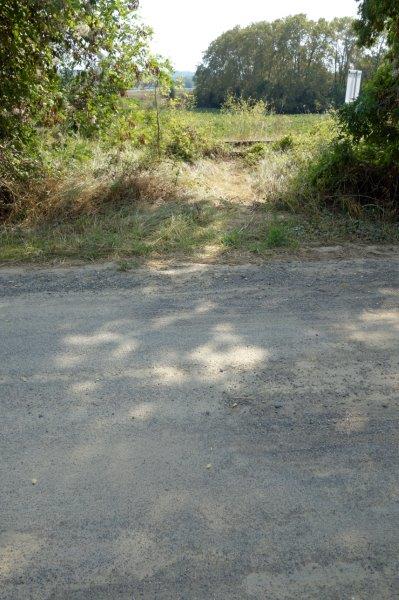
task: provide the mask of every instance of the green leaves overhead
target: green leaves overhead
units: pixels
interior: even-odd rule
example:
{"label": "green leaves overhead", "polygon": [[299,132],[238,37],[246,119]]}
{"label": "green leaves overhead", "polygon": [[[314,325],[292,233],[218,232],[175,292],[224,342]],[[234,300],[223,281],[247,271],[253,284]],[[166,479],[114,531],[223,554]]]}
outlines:
{"label": "green leaves overhead", "polygon": [[375,42],[379,34],[386,31],[388,35],[388,43],[392,50],[398,54],[399,50],[399,4],[397,0],[357,0],[360,2],[359,11],[359,18],[355,25],[356,30],[359,36],[359,41],[361,45],[370,46]]}
{"label": "green leaves overhead", "polygon": [[138,1],[130,0],[3,0],[0,5],[0,140],[20,135],[36,123],[66,121],[76,127],[98,127],[120,92],[133,85],[147,68],[149,57],[148,42],[151,31],[137,20]]}

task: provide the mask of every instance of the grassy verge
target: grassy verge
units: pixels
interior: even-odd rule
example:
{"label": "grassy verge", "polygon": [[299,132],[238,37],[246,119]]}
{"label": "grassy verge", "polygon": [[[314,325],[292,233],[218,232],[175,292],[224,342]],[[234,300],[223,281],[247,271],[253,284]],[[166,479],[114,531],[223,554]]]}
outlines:
{"label": "grassy verge", "polygon": [[[11,262],[48,262],[110,260],[125,261],[131,259],[183,258],[188,259],[212,259],[233,257],[237,260],[266,255],[282,247],[294,253],[305,246],[332,245],[344,242],[391,243],[399,241],[398,229],[394,224],[365,221],[359,219],[335,215],[326,212],[311,216],[278,210],[267,201],[257,200],[241,204],[228,187],[224,196],[212,187],[207,190],[196,184],[198,174],[193,166],[193,176],[190,194],[180,198],[178,189],[175,199],[159,200],[155,202],[141,201],[108,206],[95,214],[85,214],[64,221],[27,227],[23,225],[4,227],[0,232],[0,261],[4,263]],[[210,168],[219,170],[222,182],[225,175],[226,164],[220,162],[216,168],[213,162]]]}
{"label": "grassy verge", "polygon": [[[46,179],[33,180],[20,194],[14,217],[0,227],[0,263],[118,260],[122,269],[127,268],[136,260],[177,257],[215,260],[221,257],[248,258],[252,256],[266,256],[282,248],[294,253],[306,246],[329,245],[345,242],[376,243],[399,243],[399,228],[393,223],[366,219],[360,214],[336,214],[322,210],[303,176],[307,164],[331,136],[331,123],[326,116],[262,116],[274,144],[254,146],[221,158],[197,158],[189,163],[170,159],[154,161],[146,151],[134,149],[127,143],[117,149],[77,139],[53,147],[46,158],[49,167]],[[245,124],[238,115],[174,111],[171,119],[179,118],[180,125],[212,129],[212,139],[233,136],[238,139],[241,131],[261,117],[251,114]]]}

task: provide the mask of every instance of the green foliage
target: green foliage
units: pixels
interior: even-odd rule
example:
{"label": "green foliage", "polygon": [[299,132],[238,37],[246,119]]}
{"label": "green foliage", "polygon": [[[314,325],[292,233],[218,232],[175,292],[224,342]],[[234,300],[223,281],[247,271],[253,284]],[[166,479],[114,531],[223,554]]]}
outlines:
{"label": "green foliage", "polygon": [[258,163],[265,157],[266,153],[266,149],[264,144],[260,143],[255,143],[245,150],[244,155],[244,159],[246,163],[250,166],[256,165]]}
{"label": "green foliage", "polygon": [[189,124],[181,123],[176,123],[171,125],[166,134],[167,139],[164,152],[167,157],[185,161],[191,163],[202,157],[215,157],[223,152],[223,146],[204,129],[199,127],[195,127]]}
{"label": "green foliage", "polygon": [[95,2],[84,2],[83,18],[74,29],[74,33],[79,36],[79,51],[63,53],[60,69],[60,85],[64,98],[63,111],[67,129],[79,131],[85,135],[93,135],[107,127],[117,111],[120,96],[137,82],[137,79],[157,70],[159,66],[156,61],[149,59],[148,46],[149,30],[137,22],[136,9],[138,3],[127,0],[99,0]]}
{"label": "green foliage", "polygon": [[357,101],[341,110],[339,117],[344,134],[348,135],[356,144],[362,141],[371,147],[376,159],[387,164],[399,160],[399,3],[394,0],[362,0],[359,10],[360,19],[356,23],[360,43],[371,45],[382,30],[387,30],[388,52],[384,62],[371,79],[364,87],[362,94]]}
{"label": "green foliage", "polygon": [[251,138],[262,139],[267,135],[267,121],[266,116],[272,114],[269,108],[263,100],[255,101],[251,99],[246,99],[242,97],[235,97],[229,94],[221,109],[222,118],[218,120],[219,125],[224,125],[224,128],[234,131],[234,140],[250,140]]}
{"label": "green foliage", "polygon": [[223,236],[222,242],[225,247],[236,250],[247,250],[254,253],[259,254],[271,249],[288,247],[296,245],[296,241],[293,236],[291,229],[290,224],[284,221],[273,220],[271,223],[262,223],[254,227],[249,227],[235,228],[231,230]]}
{"label": "green foliage", "polygon": [[1,81],[0,92],[0,139],[4,140],[23,135],[28,128],[30,119],[38,113],[50,108],[53,100],[54,85],[57,75],[55,58],[59,53],[59,49],[65,30],[65,25],[71,18],[70,6],[66,5],[64,15],[62,15],[59,4],[48,0],[27,2],[23,0],[4,0],[0,5],[0,77]]}
{"label": "green foliage", "polygon": [[51,128],[61,135],[79,134],[87,137],[104,135],[110,139],[135,137],[121,133],[128,131],[132,121],[120,110],[120,96],[139,79],[149,75],[161,80],[169,67],[150,57],[148,46],[150,31],[137,20],[138,0],[4,0],[0,5],[0,219],[8,214],[18,195],[16,191],[29,174],[34,177],[38,169],[46,170],[44,165],[38,165],[44,154],[38,151],[41,136],[47,138],[45,132]]}
{"label": "green foliage", "polygon": [[238,27],[223,34],[210,45],[195,76],[197,101],[200,107],[219,107],[230,97],[261,100],[280,113],[323,112],[332,105],[341,104],[344,98],[347,73],[352,61],[367,74],[373,71],[380,60],[383,50],[381,42],[369,52],[357,48],[352,19],[347,18],[335,19],[330,22],[324,20],[314,21],[308,20],[305,15],[297,15],[271,22],[261,22],[242,28]]}
{"label": "green foliage", "polygon": [[[291,134],[295,137],[311,133],[324,123],[325,134],[331,129],[332,121],[329,115],[312,114],[296,115],[278,115],[274,113],[257,112],[252,110],[243,112],[232,112],[207,109],[196,109],[174,113],[181,122],[188,123],[195,127],[205,130],[207,136],[220,141],[233,140],[241,141],[258,140],[275,140],[287,134]],[[163,121],[168,123],[167,113],[171,111],[167,109],[162,114]]]}
{"label": "green foliage", "polygon": [[148,65],[148,38],[150,31],[137,22],[136,13],[138,4],[135,0],[33,0],[6,0],[0,4],[0,75],[2,83],[0,90],[0,139],[7,140],[23,137],[27,130],[31,131],[36,124],[50,124],[64,122],[70,127],[91,133],[99,128],[109,120],[119,94],[133,84]]}
{"label": "green foliage", "polygon": [[395,0],[362,0],[359,11],[360,18],[356,24],[360,43],[371,45],[384,29],[388,32],[388,52],[384,61],[372,77],[365,85],[357,101],[341,108],[338,114],[340,135],[310,170],[310,179],[312,183],[328,204],[338,205],[352,214],[357,213],[365,207],[373,215],[381,213],[385,216],[398,216],[399,212],[399,26],[399,3]]}
{"label": "green foliage", "polygon": [[6,219],[11,212],[14,204],[18,197],[18,188],[21,186],[27,186],[29,181],[29,177],[34,176],[40,169],[40,164],[36,139],[30,139],[26,137],[23,141],[18,140],[14,140],[12,144],[0,143],[0,222]]}
{"label": "green foliage", "polygon": [[391,59],[397,60],[399,53],[399,5],[397,0],[356,0],[360,2],[359,13],[359,19],[355,24],[355,28],[359,36],[359,44],[369,47],[373,45],[378,37],[383,32],[387,32],[387,39],[390,50],[389,55]]}
{"label": "green foliage", "polygon": [[240,117],[244,115],[248,115],[256,117],[260,117],[265,115],[270,112],[266,103],[262,100],[252,100],[251,98],[237,97],[229,93],[221,108],[221,114],[228,114]]}
{"label": "green foliage", "polygon": [[[359,206],[348,196],[334,199],[330,191],[323,197],[309,180],[309,165],[314,163],[316,157],[325,156],[325,172],[311,171],[319,184],[332,173],[339,174],[352,155],[349,150],[343,162],[327,163],[328,155],[323,151],[333,131],[332,117],[317,115],[266,115],[271,138],[292,132],[295,139],[294,148],[288,152],[275,151],[271,144],[265,145],[266,157],[251,169],[243,168],[242,160],[202,160],[193,165],[167,160],[156,161],[136,147],[135,137],[124,141],[122,132],[110,140],[89,139],[79,134],[64,136],[61,128],[42,132],[39,167],[35,175],[29,170],[27,179],[17,188],[15,182],[9,182],[17,200],[12,212],[0,227],[0,261],[49,261],[75,259],[110,259],[119,261],[123,270],[134,264],[131,260],[170,255],[216,256],[231,249],[240,253],[270,254],[272,248],[295,248],[299,243],[332,245],[346,240],[396,243],[399,238],[398,226],[386,221],[365,219],[366,215],[382,215],[381,207]],[[166,124],[165,137],[168,141],[168,118],[224,136],[225,115],[220,113],[173,111],[169,118],[168,111],[161,116]],[[153,116],[147,125],[148,111],[143,111],[135,136],[153,126]],[[342,207],[353,216],[325,210],[327,195],[329,207]],[[134,118],[135,109],[127,116]],[[277,209],[285,211],[277,215]]]}
{"label": "green foliage", "polygon": [[399,167],[396,163],[388,165],[380,161],[380,156],[364,142],[356,144],[347,139],[336,140],[322,152],[317,161],[310,165],[307,172],[311,189],[320,197],[320,202],[331,208],[342,210],[354,216],[364,215],[391,218],[397,210],[398,195]]}
{"label": "green foliage", "polygon": [[203,147],[205,146],[205,140],[198,130],[189,125],[179,124],[174,124],[168,134],[170,138],[167,144],[165,151],[167,156],[189,162],[193,162],[201,155]]}
{"label": "green foliage", "polygon": [[214,156],[221,152],[222,145],[217,139],[214,133],[206,123],[202,123],[195,119],[191,118],[192,113],[184,110],[176,110],[176,102],[172,102],[167,109],[160,113],[161,139],[161,143],[160,147],[161,155],[177,160],[181,160],[190,163],[194,162],[201,157],[208,156]]}
{"label": "green foliage", "polygon": [[223,245],[229,248],[235,249],[239,249],[241,247],[246,236],[246,232],[242,229],[235,228],[227,233],[222,237],[222,241]]}
{"label": "green foliage", "polygon": [[290,242],[289,235],[286,226],[281,223],[275,223],[270,225],[267,231],[266,240],[266,246],[269,248],[275,248],[288,246]]}
{"label": "green foliage", "polygon": [[387,164],[394,160],[399,160],[399,88],[397,79],[394,75],[391,63],[386,62],[379,69],[371,80],[365,85],[362,93],[357,101],[342,108],[339,114],[341,127],[344,135],[349,135],[354,142],[358,143],[362,140],[373,147],[376,159]]}
{"label": "green foliage", "polygon": [[277,151],[285,152],[293,149],[294,145],[294,140],[292,135],[291,134],[287,134],[278,140],[273,144],[273,149]]}

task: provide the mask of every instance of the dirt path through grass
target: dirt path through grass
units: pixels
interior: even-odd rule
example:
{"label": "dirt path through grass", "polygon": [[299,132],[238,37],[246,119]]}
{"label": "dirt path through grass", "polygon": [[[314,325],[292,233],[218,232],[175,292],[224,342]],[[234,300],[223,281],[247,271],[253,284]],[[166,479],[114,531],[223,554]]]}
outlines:
{"label": "dirt path through grass", "polygon": [[248,165],[242,158],[216,159],[202,159],[193,164],[164,162],[146,171],[138,171],[129,178],[125,173],[106,201],[96,201],[94,195],[86,205],[70,205],[77,213],[42,224],[4,226],[0,227],[0,264],[27,262],[69,263],[78,261],[115,260],[125,269],[144,262],[174,260],[212,262],[257,262],[275,257],[288,256],[314,256],[317,247],[339,247],[337,255],[367,255],[367,246],[380,243],[391,244],[399,240],[398,228],[388,223],[364,222],[335,214],[325,213],[319,216],[277,208],[278,189],[286,174],[285,157],[272,152],[256,165]]}

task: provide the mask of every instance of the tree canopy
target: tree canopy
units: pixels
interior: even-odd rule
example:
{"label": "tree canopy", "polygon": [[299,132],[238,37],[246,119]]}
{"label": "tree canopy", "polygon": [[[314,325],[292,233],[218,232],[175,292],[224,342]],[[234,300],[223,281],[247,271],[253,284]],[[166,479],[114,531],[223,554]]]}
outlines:
{"label": "tree canopy", "polygon": [[366,46],[371,46],[382,32],[387,32],[388,42],[392,52],[391,56],[396,55],[396,59],[399,54],[399,3],[395,0],[356,0],[360,2],[359,11],[359,18],[355,24],[355,28],[359,36],[359,44]]}
{"label": "tree canopy", "polygon": [[133,84],[141,70],[145,70],[148,65],[148,50],[147,41],[151,31],[137,21],[138,0],[3,0],[0,4],[0,140],[9,138],[41,119],[62,118],[75,122],[76,126],[95,127],[107,113],[116,95]]}
{"label": "tree canopy", "polygon": [[344,99],[347,72],[352,64],[364,70],[366,76],[373,71],[380,60],[385,47],[380,39],[370,52],[358,47],[352,18],[337,18],[330,22],[323,19],[316,21],[308,20],[304,14],[300,14],[271,22],[259,22],[244,28],[237,27],[223,34],[212,43],[204,55],[203,63],[199,67],[195,76],[197,101],[200,106],[219,107],[229,95],[241,96],[247,99],[262,100],[269,104],[278,112],[312,112],[323,111],[334,105],[339,105]]}

